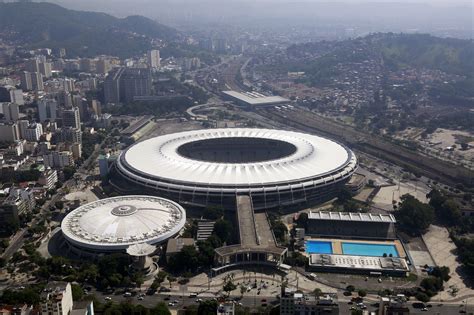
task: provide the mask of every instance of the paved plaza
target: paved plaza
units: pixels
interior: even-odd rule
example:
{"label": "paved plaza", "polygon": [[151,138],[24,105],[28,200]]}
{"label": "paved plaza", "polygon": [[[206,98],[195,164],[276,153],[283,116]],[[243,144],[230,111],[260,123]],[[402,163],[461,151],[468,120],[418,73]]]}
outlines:
{"label": "paved plaza", "polygon": [[[457,248],[449,236],[449,232],[446,228],[432,225],[427,233],[423,237],[424,240],[435,262],[439,266],[446,266],[450,268],[450,274],[451,278],[445,285],[445,290],[439,293],[433,300],[435,301],[440,299],[445,301],[454,300],[461,300],[465,297],[474,297],[474,290],[470,288],[466,287],[463,276],[460,263],[457,261],[454,253]],[[458,291],[455,295],[452,293],[454,289]]]}

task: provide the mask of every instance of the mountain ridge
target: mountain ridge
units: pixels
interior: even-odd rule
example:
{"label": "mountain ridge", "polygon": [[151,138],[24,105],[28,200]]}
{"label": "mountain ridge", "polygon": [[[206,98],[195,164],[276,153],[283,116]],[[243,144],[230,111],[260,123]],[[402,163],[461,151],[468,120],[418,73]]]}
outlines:
{"label": "mountain ridge", "polygon": [[118,18],[106,13],[70,10],[55,4],[45,2],[37,3],[30,2],[26,3],[17,2],[15,3],[0,3],[0,28],[7,39],[19,42],[33,48],[37,47],[66,48],[69,56],[91,56],[102,54],[115,55],[121,57],[129,57],[143,52],[151,48],[151,39],[160,39],[166,41],[176,41],[181,35],[177,30],[154,21],[145,17],[133,15],[123,18]]}

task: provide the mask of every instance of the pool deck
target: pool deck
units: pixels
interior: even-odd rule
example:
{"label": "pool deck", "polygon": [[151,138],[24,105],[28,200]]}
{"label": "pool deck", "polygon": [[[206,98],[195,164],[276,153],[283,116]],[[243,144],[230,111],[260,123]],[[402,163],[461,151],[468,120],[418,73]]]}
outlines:
{"label": "pool deck", "polygon": [[312,238],[311,238],[309,236],[306,240],[312,241],[331,242],[333,254],[338,255],[343,255],[342,247],[342,243],[362,243],[373,244],[390,245],[394,245],[397,251],[400,258],[406,258],[406,254],[402,245],[399,240],[379,241],[380,240],[375,241],[371,240],[357,240],[335,239]]}

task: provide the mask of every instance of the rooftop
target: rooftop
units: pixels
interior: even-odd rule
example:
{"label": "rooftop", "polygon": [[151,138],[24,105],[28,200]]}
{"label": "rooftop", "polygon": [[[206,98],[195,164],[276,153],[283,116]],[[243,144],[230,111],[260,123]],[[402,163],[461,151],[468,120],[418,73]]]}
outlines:
{"label": "rooftop", "polygon": [[310,211],[308,217],[309,219],[320,220],[344,221],[365,222],[373,222],[396,223],[396,220],[394,216],[390,214],[376,214],[364,213],[342,212],[334,212],[320,211],[316,212]]}
{"label": "rooftop", "polygon": [[[222,185],[231,187],[240,186],[273,184],[318,179],[317,184],[349,174],[356,168],[357,162],[356,158],[350,150],[331,140],[318,136],[296,132],[278,130],[243,128],[229,128],[225,129],[216,129],[198,130],[160,136],[137,143],[121,154],[118,166],[121,171],[132,177],[138,176],[160,181],[184,184],[200,184],[212,186]],[[269,152],[270,156],[264,155]]]}
{"label": "rooftop", "polygon": [[69,213],[64,219],[61,224],[62,231],[67,240],[77,245],[97,250],[101,249],[120,250],[126,249],[130,246],[142,243],[153,244],[163,241],[176,234],[184,226],[186,215],[185,210],[175,202],[162,198],[147,196],[121,196],[96,201],[80,207]]}
{"label": "rooftop", "polygon": [[255,92],[245,92],[227,91],[223,91],[223,93],[231,97],[239,100],[239,101],[247,103],[249,105],[269,105],[283,103],[290,102],[290,100],[279,96],[268,96]]}

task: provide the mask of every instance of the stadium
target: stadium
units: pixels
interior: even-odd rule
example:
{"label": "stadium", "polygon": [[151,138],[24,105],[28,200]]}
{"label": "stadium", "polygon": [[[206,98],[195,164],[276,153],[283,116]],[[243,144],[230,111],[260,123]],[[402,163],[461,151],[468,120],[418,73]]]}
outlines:
{"label": "stadium", "polygon": [[145,196],[122,196],[99,200],[80,207],[69,213],[63,220],[61,224],[62,233],[70,251],[75,254],[82,256],[116,252],[125,252],[136,245],[145,243],[152,245],[161,243],[175,235],[183,228],[186,218],[185,210],[179,205],[172,201],[157,197]]}
{"label": "stadium", "polygon": [[128,192],[132,190],[168,198],[184,205],[202,207],[218,206],[235,209],[236,195],[251,195],[255,210],[293,206],[306,206],[318,203],[332,198],[350,178],[357,168],[357,158],[351,150],[340,144],[323,137],[296,132],[266,129],[230,128],[198,130],[158,136],[133,145],[121,153],[115,166],[117,180],[112,180],[113,186]]}

